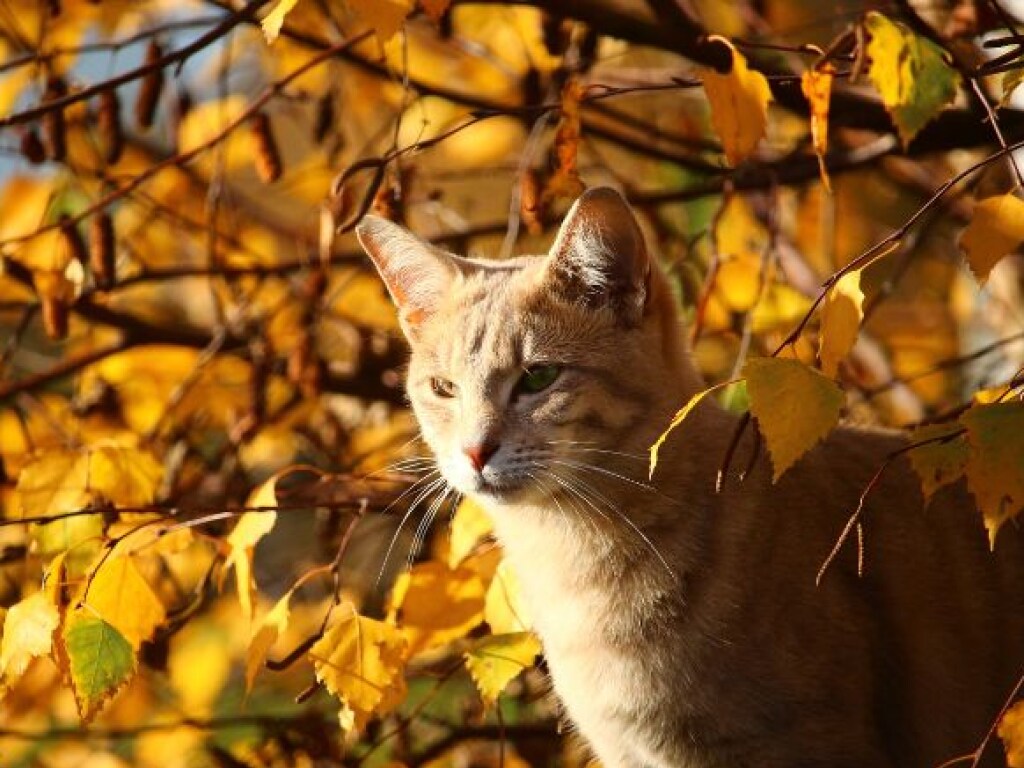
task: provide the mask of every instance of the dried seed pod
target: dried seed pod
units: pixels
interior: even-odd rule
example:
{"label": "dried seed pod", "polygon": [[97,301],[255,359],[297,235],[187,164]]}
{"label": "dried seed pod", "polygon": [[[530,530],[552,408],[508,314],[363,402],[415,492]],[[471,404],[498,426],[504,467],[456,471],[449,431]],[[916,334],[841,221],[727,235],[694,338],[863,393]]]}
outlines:
{"label": "dried seed pod", "polygon": [[84,241],[77,227],[67,214],[61,214],[59,221],[60,225],[60,238],[66,254],[73,259],[84,265],[88,262],[88,257]]}
{"label": "dried seed pod", "polygon": [[281,156],[273,134],[269,118],[265,113],[259,112],[252,118],[251,127],[255,150],[255,167],[257,175],[261,181],[268,184],[274,182],[280,177],[282,170]]}
{"label": "dried seed pod", "polygon": [[46,151],[40,139],[37,131],[33,128],[28,128],[21,134],[20,147],[22,155],[32,164],[39,164],[45,161],[46,157]]}
{"label": "dried seed pod", "polygon": [[46,334],[51,340],[58,341],[65,339],[68,335],[69,321],[68,305],[61,297],[53,296],[42,296],[41,301],[41,306],[43,323]]}
{"label": "dried seed pod", "polygon": [[543,198],[543,186],[535,169],[526,169],[520,181],[520,217],[530,234],[537,235],[543,231],[543,225],[547,215],[547,206]]}
{"label": "dried seed pod", "polygon": [[[164,76],[162,67],[156,67],[143,77],[134,107],[135,119],[140,128],[147,129],[153,125],[155,114],[164,85]],[[154,65],[161,59],[163,54],[160,46],[155,40],[151,40],[147,49],[144,59],[144,65]]]}
{"label": "dried seed pod", "polygon": [[105,161],[109,164],[117,163],[122,154],[124,146],[124,137],[120,113],[121,108],[116,89],[111,88],[99,94],[98,131],[103,148]]}
{"label": "dried seed pod", "polygon": [[97,287],[104,289],[108,288],[114,284],[116,277],[115,246],[113,222],[110,216],[104,210],[93,216],[90,226],[90,240],[89,263]]}
{"label": "dried seed pod", "polygon": [[[65,160],[67,150],[66,143],[66,122],[63,108],[58,108],[47,111],[41,118],[42,142],[48,158],[58,162]],[[51,77],[48,81],[43,97],[44,103],[59,99],[67,95],[67,85],[61,77]]]}
{"label": "dried seed pod", "polygon": [[315,143],[321,144],[335,123],[335,97],[333,92],[328,92],[321,97],[318,101],[314,124],[313,136]]}

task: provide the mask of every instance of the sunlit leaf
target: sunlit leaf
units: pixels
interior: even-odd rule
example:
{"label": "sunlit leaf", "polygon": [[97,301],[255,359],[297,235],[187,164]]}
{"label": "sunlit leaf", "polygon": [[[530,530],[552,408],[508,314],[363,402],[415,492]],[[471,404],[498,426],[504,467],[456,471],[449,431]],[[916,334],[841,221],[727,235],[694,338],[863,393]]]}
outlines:
{"label": "sunlit leaf", "polygon": [[831,192],[831,186],[824,158],[828,147],[828,123],[831,91],[835,70],[829,63],[821,67],[808,70],[803,73],[801,81],[802,92],[810,104],[812,145],[818,158],[821,179],[826,188]]}
{"label": "sunlit leaf", "polygon": [[1000,100],[1000,106],[1006,106],[1015,92],[1024,80],[1024,67],[1017,67],[1004,73],[1001,79],[1001,88],[1002,92]]}
{"label": "sunlit leaf", "polygon": [[751,411],[765,440],[773,466],[773,480],[777,481],[781,475],[833,429],[837,423],[844,400],[843,393],[831,380],[797,360],[773,358],[750,358],[744,369],[751,406]]}
{"label": "sunlit leaf", "polygon": [[132,557],[108,557],[96,571],[89,586],[85,602],[98,616],[111,625],[137,650],[143,641],[149,640],[155,631],[166,619],[166,608],[140,572]]}
{"label": "sunlit leaf", "polygon": [[401,627],[409,641],[409,655],[438,646],[465,635],[483,621],[486,589],[483,582],[474,570],[466,568],[451,569],[441,562],[427,561],[416,565],[398,577],[392,590],[390,619]]}
{"label": "sunlit leaf", "polygon": [[533,632],[517,632],[513,633],[487,636],[476,642],[465,655],[466,666],[486,705],[493,706],[502,692],[513,679],[525,669],[533,665],[536,657],[541,652],[541,644]]}
{"label": "sunlit leaf", "polygon": [[578,171],[578,154],[581,132],[580,101],[583,95],[583,89],[578,80],[570,77],[563,88],[561,95],[561,108],[560,119],[555,133],[554,146],[556,161],[555,171],[549,179],[545,187],[544,196],[548,200],[560,198],[575,198],[585,189]]}
{"label": "sunlit leaf", "polygon": [[230,551],[224,565],[225,574],[234,567],[237,590],[242,613],[248,621],[252,619],[254,611],[254,599],[256,592],[256,584],[252,572],[252,565],[256,544],[274,528],[278,513],[272,509],[277,506],[276,493],[276,484],[281,472],[273,476],[251,493],[246,506],[252,509],[240,515],[237,523],[227,538],[227,542]]}
{"label": "sunlit leaf", "polygon": [[382,44],[387,43],[401,28],[406,18],[412,10],[413,6],[412,0],[345,0],[351,10],[373,29],[377,37]]}
{"label": "sunlit leaf", "polygon": [[712,37],[720,44],[728,47],[732,57],[732,67],[726,75],[711,69],[702,70],[703,85],[710,105],[712,126],[721,140],[729,164],[736,166],[752,155],[767,131],[768,105],[772,98],[771,92],[767,79],[759,72],[749,69],[745,57],[722,37]]}
{"label": "sunlit leaf", "polygon": [[282,633],[286,631],[290,615],[290,602],[293,592],[289,591],[279,600],[261,621],[250,641],[246,656],[246,691],[251,692],[256,676],[262,667],[270,650]]}
{"label": "sunlit leaf", "polygon": [[262,20],[261,25],[268,44],[275,42],[279,35],[287,15],[295,6],[299,0],[278,0],[277,4],[270,11]]}
{"label": "sunlit leaf", "polygon": [[518,578],[507,561],[502,560],[498,566],[487,592],[484,615],[485,620],[494,634],[503,634],[527,631],[532,629],[532,618],[526,606]]}
{"label": "sunlit leaf", "polygon": [[492,533],[493,527],[491,519],[479,504],[465,497],[460,503],[452,519],[450,528],[451,532],[448,551],[448,564],[450,568],[456,568],[474,551],[481,541]]}
{"label": "sunlit leaf", "polygon": [[114,627],[96,616],[88,608],[81,608],[68,615],[62,631],[63,647],[67,659],[71,684],[82,720],[88,722],[99,710],[132,676],[136,667],[136,658],[131,645]]}
{"label": "sunlit leaf", "polygon": [[841,277],[830,289],[821,311],[821,324],[819,350],[822,371],[831,378],[835,378],[838,371],[839,362],[849,353],[856,341],[863,316],[863,306],[864,295],[860,287],[861,270],[854,270]]}
{"label": "sunlit leaf", "polygon": [[993,267],[1005,256],[1009,255],[1024,242],[1024,201],[1011,193],[982,200],[975,207],[971,222],[961,235],[960,245],[975,276],[982,284],[986,281]]}
{"label": "sunlit leaf", "polygon": [[982,513],[992,546],[996,544],[996,536],[1000,527],[1019,513],[1024,506],[1024,402],[1005,402],[988,405],[975,405],[960,417],[960,423],[967,428],[969,455],[966,470],[968,485]]}
{"label": "sunlit leaf", "polygon": [[876,12],[868,12],[864,23],[871,36],[866,52],[871,61],[867,75],[880,94],[884,104],[895,124],[905,147],[923,127],[937,116],[956,95],[961,76],[946,62],[944,51],[933,42],[915,33],[905,26]]}
{"label": "sunlit leaf", "polygon": [[735,382],[727,381],[713,386],[696,393],[673,417],[670,423],[649,450],[649,478],[653,478],[658,461],[660,450],[672,431],[678,427],[690,414],[693,410],[707,395]]}
{"label": "sunlit leaf", "polygon": [[352,710],[356,727],[361,728],[372,714],[387,712],[401,701],[405,694],[406,686],[403,672],[408,653],[408,645],[404,634],[393,625],[360,616],[349,606],[350,616],[339,621],[310,650],[309,655],[312,660],[317,679],[322,682],[328,691],[337,696]]}
{"label": "sunlit leaf", "polygon": [[12,679],[23,674],[31,659],[49,654],[51,650],[53,633],[59,625],[60,618],[57,608],[44,592],[37,592],[32,595],[11,606],[4,617],[2,641],[0,641],[0,678]]}

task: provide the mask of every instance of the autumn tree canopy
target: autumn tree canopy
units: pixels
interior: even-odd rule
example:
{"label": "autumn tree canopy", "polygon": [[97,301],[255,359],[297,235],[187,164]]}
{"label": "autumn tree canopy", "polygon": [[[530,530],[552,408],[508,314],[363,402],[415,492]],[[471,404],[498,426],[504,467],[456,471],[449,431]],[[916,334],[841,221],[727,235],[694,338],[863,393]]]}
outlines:
{"label": "autumn tree canopy", "polygon": [[[351,233],[366,212],[381,214],[456,252],[497,256],[544,252],[565,209],[587,185],[620,187],[642,216],[652,248],[674,280],[709,396],[744,414],[779,478],[841,420],[910,428],[909,458],[926,495],[964,476],[992,538],[1024,507],[1024,287],[1019,253],[1024,237],[1024,26],[1019,3],[979,0],[816,3],[809,0],[476,0],[0,0],[0,761],[5,765],[214,766],[584,764],[573,738],[561,735],[529,620],[481,510],[444,492],[404,403],[400,377],[405,350],[390,301]],[[1010,699],[995,734],[978,734],[979,750],[1006,748],[1012,765],[1024,766],[1024,710]],[[721,456],[720,482],[739,482],[748,456]],[[857,547],[857,508],[835,546]]]}

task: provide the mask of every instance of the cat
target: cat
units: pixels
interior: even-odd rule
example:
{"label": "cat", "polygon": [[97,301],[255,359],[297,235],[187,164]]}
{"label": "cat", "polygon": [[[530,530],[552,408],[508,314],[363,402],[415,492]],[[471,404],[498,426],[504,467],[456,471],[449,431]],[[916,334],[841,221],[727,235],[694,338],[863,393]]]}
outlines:
{"label": "cat", "polygon": [[[433,247],[393,222],[368,215],[356,230],[399,310],[400,324],[412,347],[406,388],[422,432],[447,482],[485,507],[522,589],[564,710],[606,768],[851,766],[930,766],[974,752],[993,723],[1024,664],[1024,551],[1015,526],[1004,526],[991,553],[979,516],[962,482],[939,490],[927,508],[905,457],[892,462],[868,498],[863,514],[863,574],[855,542],[843,548],[816,586],[816,576],[873,473],[906,439],[896,432],[840,428],[774,483],[763,450],[746,478],[716,492],[715,478],[738,419],[706,397],[663,448],[656,475],[647,482],[647,451],[677,409],[704,386],[692,361],[670,282],[658,265],[627,202],[610,187],[585,191],[567,214],[549,254],[496,260],[462,258]],[[984,751],[984,765],[1002,764],[997,738]],[[737,456],[753,450],[749,428]]]}

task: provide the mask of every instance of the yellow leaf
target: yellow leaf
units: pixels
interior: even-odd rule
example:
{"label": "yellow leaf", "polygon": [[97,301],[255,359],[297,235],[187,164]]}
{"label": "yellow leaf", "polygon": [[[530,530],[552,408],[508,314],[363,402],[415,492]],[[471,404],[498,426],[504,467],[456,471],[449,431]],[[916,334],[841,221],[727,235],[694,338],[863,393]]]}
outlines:
{"label": "yellow leaf", "polygon": [[464,636],[484,620],[485,585],[476,572],[467,568],[449,569],[445,564],[434,561],[428,561],[417,565],[397,578],[392,592],[389,619],[400,626],[409,641],[409,656],[441,645]]}
{"label": "yellow leaf", "polygon": [[152,504],[163,475],[162,465],[149,452],[140,449],[114,446],[97,446],[80,450],[49,450],[25,468],[19,477],[17,488],[22,514],[26,516],[51,515],[82,508],[91,502],[105,501],[123,507],[140,507]]}
{"label": "yellow leaf", "polygon": [[353,713],[355,726],[360,729],[374,713],[383,714],[399,704],[404,698],[406,687],[403,671],[408,654],[407,640],[399,629],[387,623],[377,621],[358,615],[351,605],[352,615],[333,626],[309,651],[317,679],[323,683],[329,692],[339,697]]}
{"label": "yellow leaf", "polygon": [[712,126],[722,142],[726,157],[730,165],[736,166],[752,154],[767,131],[768,105],[772,98],[768,81],[761,73],[748,69],[746,58],[722,37],[713,36],[708,40],[715,40],[729,48],[732,58],[732,67],[726,75],[711,69],[705,69],[702,74],[704,88],[710,105]]}
{"label": "yellow leaf", "polygon": [[347,0],[348,7],[365,23],[373,29],[378,39],[382,45],[388,42],[399,30],[412,9],[412,0]]}
{"label": "yellow leaf", "polygon": [[1024,768],[1024,701],[1019,701],[1004,713],[998,725],[997,735],[1002,739],[1006,756],[1006,768]]}
{"label": "yellow leaf", "polygon": [[919,477],[925,499],[929,500],[937,490],[957,480],[964,474],[969,454],[968,445],[964,438],[955,434],[960,428],[957,423],[928,425],[915,429],[910,438],[911,444],[931,440],[936,441],[915,447],[909,451],[908,457],[913,468]]}
{"label": "yellow leaf", "polygon": [[690,399],[674,416],[668,426],[651,447],[649,451],[650,455],[649,468],[649,479],[653,477],[658,461],[660,448],[665,442],[672,431],[680,425],[707,394],[732,384],[736,381],[730,380],[710,387],[695,394]]}
{"label": "yellow leaf", "polygon": [[225,626],[216,617],[195,617],[171,638],[167,670],[171,685],[177,696],[179,709],[187,716],[197,718],[206,718],[212,713],[220,695],[233,672],[235,654],[232,641],[237,637],[233,627]]}
{"label": "yellow leaf", "polygon": [[1002,524],[1013,517],[1024,508],[1024,402],[1007,402],[988,405],[975,405],[960,417],[960,423],[967,428],[967,438],[969,453],[966,470],[968,485],[983,516],[990,540],[990,545],[994,547],[997,533]]}
{"label": "yellow leaf", "polygon": [[835,70],[831,64],[826,64],[822,67],[804,71],[801,80],[801,89],[810,104],[812,145],[818,158],[820,175],[826,189],[831,192],[831,186],[824,159],[827,151],[828,143],[828,122],[830,106],[830,97]]}
{"label": "yellow leaf", "polygon": [[130,644],[137,651],[142,642],[150,639],[155,631],[166,619],[165,607],[138,569],[132,557],[108,557],[95,572],[85,597],[85,603],[106,622],[114,627]]}
{"label": "yellow leaf", "polygon": [[976,278],[982,283],[986,281],[992,269],[1002,258],[1015,250],[1024,240],[1024,201],[1011,193],[983,200],[976,205],[970,224],[963,232],[960,239],[960,245]]}
{"label": "yellow leaf", "polygon": [[476,643],[464,656],[467,668],[486,705],[492,707],[502,692],[513,679],[525,669],[533,665],[536,657],[541,652],[541,643],[531,631],[487,636]]}
{"label": "yellow leaf", "polygon": [[293,592],[290,590],[279,600],[263,619],[251,640],[246,655],[246,693],[251,692],[256,676],[266,660],[268,654],[280,635],[286,631],[290,616],[290,602]]}
{"label": "yellow leaf", "polygon": [[796,360],[773,358],[751,358],[744,368],[752,415],[756,418],[771,457],[773,468],[773,481],[777,481],[785,471],[831,431],[837,423],[844,400],[843,393],[831,380]]}
{"label": "yellow leaf", "polygon": [[864,295],[860,287],[861,270],[856,270],[846,274],[833,285],[829,292],[822,310],[819,349],[819,354],[822,370],[828,377],[835,378],[839,363],[849,352],[855,343],[863,316],[863,303]]}
{"label": "yellow leaf", "polygon": [[507,561],[502,560],[499,564],[487,592],[484,617],[493,634],[503,634],[527,631],[532,629],[532,619],[525,604],[518,578]]}
{"label": "yellow leaf", "polygon": [[450,568],[457,568],[476,548],[481,541],[492,533],[493,525],[489,517],[480,505],[466,497],[459,505],[452,520],[448,554],[448,564]]}
{"label": "yellow leaf", "polygon": [[4,619],[2,642],[0,642],[0,677],[9,680],[23,674],[32,658],[49,654],[52,647],[52,637],[60,622],[60,618],[57,608],[44,592],[37,592],[9,608]]}
{"label": "yellow leaf", "polygon": [[299,0],[280,0],[264,18],[261,23],[264,34],[268,44],[272,44],[278,37],[287,15],[294,7]]}
{"label": "yellow leaf", "polygon": [[867,76],[878,90],[884,104],[895,124],[904,146],[955,97],[960,79],[959,73],[946,63],[944,51],[936,44],[912,31],[902,24],[894,22],[877,12],[868,12],[864,23],[871,36],[866,52],[871,61]]}
{"label": "yellow leaf", "polygon": [[[230,551],[224,565],[224,576],[233,566],[235,570],[236,586],[242,613],[249,622],[253,619],[256,584],[252,572],[252,562],[256,544],[273,529],[278,513],[271,508],[277,507],[276,484],[279,478],[291,468],[287,468],[272,476],[251,493],[246,505],[253,510],[243,513],[226,541]],[[268,511],[257,511],[264,508]]]}

